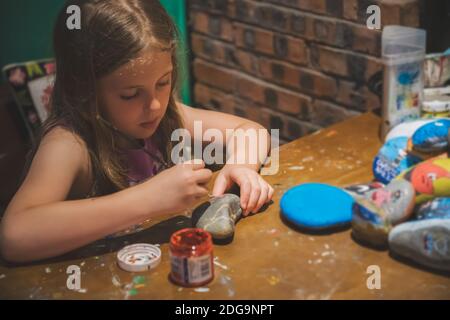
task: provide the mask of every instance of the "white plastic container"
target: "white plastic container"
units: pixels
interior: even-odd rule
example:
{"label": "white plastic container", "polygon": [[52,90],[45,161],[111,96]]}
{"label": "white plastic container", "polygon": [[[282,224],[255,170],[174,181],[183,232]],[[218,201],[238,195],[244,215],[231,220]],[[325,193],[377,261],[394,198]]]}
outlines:
{"label": "white plastic container", "polygon": [[382,55],[384,66],[383,101],[383,108],[382,113],[383,119],[381,131],[382,140],[391,128],[403,122],[418,119],[421,114],[421,105],[423,98],[423,88],[424,84],[423,73],[423,62],[425,57],[426,37],[426,30],[400,26],[387,26],[383,29],[382,38]]}

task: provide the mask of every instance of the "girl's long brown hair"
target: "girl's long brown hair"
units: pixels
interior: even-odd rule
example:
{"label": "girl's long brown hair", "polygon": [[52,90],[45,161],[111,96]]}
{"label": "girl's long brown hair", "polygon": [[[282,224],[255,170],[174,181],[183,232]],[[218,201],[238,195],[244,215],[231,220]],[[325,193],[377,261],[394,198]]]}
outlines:
{"label": "girl's long brown hair", "polygon": [[[172,148],[170,137],[173,130],[182,126],[175,102],[174,92],[177,81],[177,68],[176,47],[178,34],[174,24],[158,0],[79,0],[67,2],[58,17],[54,30],[54,47],[56,62],[56,77],[51,100],[51,113],[43,125],[43,134],[57,126],[64,126],[83,139],[89,152],[92,177],[94,182],[91,193],[96,195],[107,194],[128,187],[126,176],[126,167],[115,144],[117,133],[97,118],[100,113],[97,102],[96,81],[138,56],[141,51],[148,48],[154,48],[171,51],[173,64],[172,87],[167,111],[154,136],[166,162],[170,163],[170,152]],[[68,30],[65,22],[69,16],[66,12],[66,8],[71,5],[77,5],[81,10],[81,29]]]}

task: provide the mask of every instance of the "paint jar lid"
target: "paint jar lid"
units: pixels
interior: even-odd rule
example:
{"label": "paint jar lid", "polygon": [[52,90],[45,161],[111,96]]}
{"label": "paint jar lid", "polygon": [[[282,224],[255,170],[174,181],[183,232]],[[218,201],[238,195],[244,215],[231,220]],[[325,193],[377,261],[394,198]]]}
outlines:
{"label": "paint jar lid", "polygon": [[117,254],[117,258],[118,264],[123,270],[133,272],[140,272],[149,270],[155,268],[160,263],[161,259],[161,251],[158,246],[144,243],[139,243],[137,244],[129,245],[120,250]]}
{"label": "paint jar lid", "polygon": [[432,96],[425,96],[425,99],[422,104],[422,109],[427,112],[446,112],[450,111],[450,98],[449,96],[441,95],[434,95]]}

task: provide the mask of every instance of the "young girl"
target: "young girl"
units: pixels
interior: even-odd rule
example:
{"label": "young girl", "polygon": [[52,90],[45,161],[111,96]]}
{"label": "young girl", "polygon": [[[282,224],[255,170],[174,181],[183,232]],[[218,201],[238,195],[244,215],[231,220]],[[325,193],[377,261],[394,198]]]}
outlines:
{"label": "young girl", "polygon": [[[25,179],[6,211],[0,230],[1,252],[6,260],[20,262],[40,259],[62,254],[104,237],[131,227],[155,216],[177,213],[187,209],[210,192],[204,187],[213,174],[205,168],[203,162],[172,163],[170,153],[174,144],[171,140],[171,133],[178,128],[185,128],[193,135],[194,121],[202,121],[203,129],[214,128],[225,134],[227,129],[265,129],[259,124],[231,115],[191,108],[176,101],[173,95],[177,78],[176,43],[176,28],[158,0],[79,0],[67,4],[59,15],[54,31],[54,44],[56,60],[56,78],[51,100],[51,115],[44,125],[42,138]],[[261,164],[238,164],[226,163],[218,175],[211,195],[220,196],[235,182],[240,186],[241,205],[244,215],[257,212],[273,196],[273,190],[258,173]],[[69,30],[66,25],[67,17],[66,8],[74,3],[81,9],[81,29]],[[230,158],[236,156],[232,152],[256,153],[252,148],[232,151]],[[258,159],[265,159],[267,149],[258,151]],[[271,138],[265,130],[266,146]]]}

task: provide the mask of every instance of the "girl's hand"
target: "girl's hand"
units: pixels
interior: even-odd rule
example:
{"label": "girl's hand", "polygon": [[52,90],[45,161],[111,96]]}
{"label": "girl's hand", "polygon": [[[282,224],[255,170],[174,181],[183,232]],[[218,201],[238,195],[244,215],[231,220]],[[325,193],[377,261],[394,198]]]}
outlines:
{"label": "girl's hand", "polygon": [[235,182],[239,185],[240,189],[241,208],[243,209],[243,215],[247,216],[250,212],[254,213],[258,212],[263,205],[271,200],[274,192],[273,188],[253,169],[245,165],[228,164],[224,166],[218,175],[213,188],[213,196],[220,196]]}
{"label": "girl's hand", "polygon": [[211,170],[205,168],[205,163],[201,160],[192,160],[174,166],[161,172],[142,184],[144,192],[148,193],[150,188],[161,195],[159,204],[161,212],[166,213],[174,213],[183,211],[192,206],[200,198],[208,194],[208,190],[206,185],[212,176]]}

